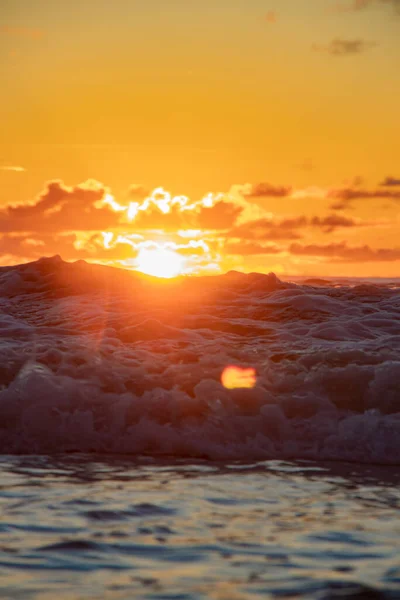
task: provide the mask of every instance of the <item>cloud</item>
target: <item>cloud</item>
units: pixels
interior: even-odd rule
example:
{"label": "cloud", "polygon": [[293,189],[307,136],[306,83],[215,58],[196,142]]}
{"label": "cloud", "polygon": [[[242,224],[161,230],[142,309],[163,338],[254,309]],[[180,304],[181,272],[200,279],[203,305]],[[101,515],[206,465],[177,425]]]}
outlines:
{"label": "cloud", "polygon": [[309,172],[313,170],[315,170],[315,166],[311,158],[306,158],[308,159],[304,159],[302,162],[295,165],[294,166],[299,169],[303,171]]}
{"label": "cloud", "polygon": [[388,6],[393,7],[396,12],[400,15],[400,0],[352,0],[346,3],[342,2],[337,2],[333,8],[334,12],[355,12],[359,11],[364,10],[373,6]]}
{"label": "cloud", "polygon": [[142,202],[133,202],[128,209],[127,215],[131,214],[130,220],[137,230],[153,229],[151,230],[161,229],[167,231],[176,231],[180,229],[208,229],[213,230],[228,229],[234,225],[245,208],[233,199],[228,199],[220,194],[216,195],[210,194],[198,201],[192,202],[185,196],[173,196],[161,188],[157,188]]}
{"label": "cloud", "polygon": [[272,24],[276,23],[278,16],[276,12],[276,11],[271,10],[267,12],[265,16],[265,20],[269,23]]}
{"label": "cloud", "polygon": [[315,186],[310,186],[303,189],[298,189],[294,190],[291,194],[291,198],[295,199],[314,198],[324,198],[326,195],[326,189]]}
{"label": "cloud", "polygon": [[297,217],[293,219],[287,219],[277,222],[269,218],[263,218],[249,221],[233,228],[227,233],[227,237],[234,238],[238,238],[244,240],[292,240],[302,237],[291,229],[307,225],[304,217]]}
{"label": "cloud", "polygon": [[135,200],[139,198],[142,199],[146,198],[150,193],[150,191],[142,185],[138,184],[132,184],[129,188],[127,194],[127,196],[131,199],[135,199]]}
{"label": "cloud", "polygon": [[247,184],[235,186],[236,190],[245,198],[272,197],[286,197],[290,195],[292,191],[292,186],[275,186],[268,183],[262,182],[264,183],[251,184]]}
{"label": "cloud", "polygon": [[16,262],[35,260],[45,255],[52,255],[59,254],[69,260],[87,257],[86,253],[76,249],[74,245],[77,239],[76,234],[57,234],[53,235],[49,234],[36,234],[28,235],[24,233],[9,233],[5,234],[0,234],[0,257],[9,256],[15,258],[11,262]]}
{"label": "cloud", "polygon": [[13,37],[19,37],[26,38],[34,40],[38,40],[44,38],[44,31],[40,29],[36,28],[23,27],[19,27],[1,26],[0,29],[0,34],[7,35]]}
{"label": "cloud", "polygon": [[325,233],[329,233],[333,232],[336,228],[346,228],[360,226],[361,223],[354,220],[354,219],[339,215],[334,214],[324,217],[313,217],[310,222],[311,225],[315,227],[319,227],[324,230]]}
{"label": "cloud", "polygon": [[368,41],[360,39],[351,40],[347,40],[336,38],[327,45],[312,44],[312,50],[316,52],[322,52],[327,53],[333,56],[345,56],[363,53],[365,51],[376,46],[377,42]]}
{"label": "cloud", "polygon": [[205,229],[225,229],[229,227],[232,227],[242,212],[243,208],[230,202],[220,201],[210,208],[202,207],[200,210],[196,219],[196,225]]}
{"label": "cloud", "polygon": [[25,172],[26,170],[24,167],[16,165],[2,165],[4,166],[0,166],[0,170],[12,172]]}
{"label": "cloud", "polygon": [[16,205],[10,205],[0,210],[0,232],[46,232],[51,233],[67,231],[100,231],[114,229],[159,230],[173,232],[183,229],[222,230],[232,228],[247,206],[252,206],[244,200],[218,194],[209,194],[200,200],[193,202],[186,196],[173,196],[161,188],[156,189],[144,198],[145,190],[139,186],[132,186],[131,192],[137,196],[137,200],[131,200],[124,204],[118,203],[102,183],[92,180],[70,187],[58,180],[47,182],[45,188],[33,202]]}
{"label": "cloud", "polygon": [[368,190],[360,188],[348,187],[329,190],[326,197],[337,201],[330,205],[330,208],[334,210],[341,210],[351,206],[352,201],[363,199],[367,200],[370,199],[387,199],[395,201],[400,200],[400,190],[388,190],[382,189]]}
{"label": "cloud", "polygon": [[396,178],[389,176],[385,178],[379,185],[385,187],[391,187],[400,186],[400,178]]}
{"label": "cloud", "polygon": [[336,262],[347,262],[351,263],[362,262],[379,262],[396,261],[400,260],[400,248],[383,248],[373,249],[367,245],[355,247],[350,247],[344,242],[325,245],[309,244],[311,245],[303,245],[296,243],[292,244],[289,249],[291,254],[303,256],[313,256],[332,259]]}
{"label": "cloud", "polygon": [[[277,198],[285,194],[291,201],[308,196],[313,188],[293,191],[293,187],[262,184],[233,186],[228,193],[209,194],[198,200],[192,201],[186,196],[173,196],[162,188],[157,188],[143,198],[147,191],[140,185],[131,186],[132,196],[123,205],[118,202],[104,184],[93,179],[71,187],[59,180],[48,181],[42,192],[30,203],[7,206],[0,210],[0,252],[3,262],[13,263],[36,259],[43,255],[60,254],[67,260],[83,259],[136,268],[141,252],[152,250],[177,253],[182,259],[187,273],[213,268],[217,270],[227,257],[245,257],[288,253],[321,256],[334,262],[378,261],[393,261],[397,255],[390,249],[374,250],[366,246],[350,248],[343,243],[323,245],[301,244],[300,240],[312,241],[317,229],[325,235],[337,230],[367,226],[373,223],[334,213],[314,216],[295,214],[280,217],[265,210],[251,199],[273,193]],[[320,190],[314,195],[324,199],[334,199],[345,208],[355,199],[366,197],[381,197],[400,200],[400,191],[389,187],[369,190],[349,185],[335,190]]]}
{"label": "cloud", "polygon": [[12,233],[0,234],[0,259],[4,262],[4,256],[10,257],[6,262],[14,263],[24,261],[36,260],[43,256],[60,255],[66,260],[75,260],[82,259],[100,262],[126,264],[130,266],[135,266],[135,262],[141,250],[165,249],[177,253],[190,263],[201,264],[212,259],[209,246],[202,240],[188,240],[184,242],[146,240],[135,234],[122,234],[110,232],[93,232],[51,234],[35,232],[29,235],[22,233]]}
{"label": "cloud", "polygon": [[106,197],[106,190],[103,185],[98,182],[90,180],[74,187],[68,187],[61,181],[55,180],[47,183],[46,188],[33,203],[9,206],[0,211],[0,232],[35,231],[45,231],[49,232],[68,231],[91,230],[103,229],[117,225],[119,220],[118,215],[108,204],[97,204]]}
{"label": "cloud", "polygon": [[265,218],[247,222],[232,229],[227,233],[227,237],[238,238],[246,240],[294,240],[303,237],[296,230],[304,230],[308,228],[320,228],[326,233],[330,233],[339,228],[346,228],[362,226],[369,224],[361,221],[335,214],[322,217],[316,216],[309,219],[303,215],[276,220]]}
{"label": "cloud", "polygon": [[346,179],[343,183],[345,186],[350,187],[360,187],[364,182],[364,178],[361,176],[357,175],[350,179],[346,181]]}

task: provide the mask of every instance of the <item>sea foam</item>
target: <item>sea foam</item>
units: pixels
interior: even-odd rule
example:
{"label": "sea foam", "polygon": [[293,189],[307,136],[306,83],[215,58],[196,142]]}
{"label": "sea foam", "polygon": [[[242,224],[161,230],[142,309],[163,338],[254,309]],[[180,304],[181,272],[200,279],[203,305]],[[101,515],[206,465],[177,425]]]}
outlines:
{"label": "sea foam", "polygon": [[[41,453],[80,452],[164,455],[207,458],[211,460],[249,460],[265,458],[302,458],[400,464],[400,288],[397,282],[341,282],[313,280],[304,283],[282,282],[274,275],[231,273],[219,276],[158,281],[139,274],[80,262],[69,264],[55,257],[24,265],[0,268],[0,453]],[[256,371],[256,385],[250,389],[225,389],[220,376],[229,364]]]}

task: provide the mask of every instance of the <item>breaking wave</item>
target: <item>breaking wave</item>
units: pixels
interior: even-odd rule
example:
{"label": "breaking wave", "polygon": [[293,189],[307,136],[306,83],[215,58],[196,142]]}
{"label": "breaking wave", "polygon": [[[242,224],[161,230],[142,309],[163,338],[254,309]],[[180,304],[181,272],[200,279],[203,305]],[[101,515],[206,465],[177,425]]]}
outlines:
{"label": "breaking wave", "polygon": [[[219,276],[159,281],[134,273],[80,262],[69,264],[55,257],[24,265],[0,268],[0,452],[8,454],[78,452],[141,454],[207,458],[211,460],[248,460],[266,458],[302,458],[400,464],[400,287],[395,281],[382,283],[310,280],[301,284],[281,281],[274,275],[231,273]],[[256,370],[257,384],[251,389],[225,389],[221,383],[221,373],[228,364]]]}

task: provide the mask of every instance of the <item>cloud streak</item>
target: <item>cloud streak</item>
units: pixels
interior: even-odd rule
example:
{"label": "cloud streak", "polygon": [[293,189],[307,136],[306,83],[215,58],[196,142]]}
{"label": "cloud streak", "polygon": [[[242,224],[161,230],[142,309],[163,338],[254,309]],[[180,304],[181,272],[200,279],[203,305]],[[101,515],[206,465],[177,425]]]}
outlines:
{"label": "cloud streak", "polygon": [[360,54],[378,45],[376,42],[360,39],[348,40],[337,38],[335,38],[328,45],[313,44],[312,47],[313,52],[326,53],[332,56],[339,57]]}
{"label": "cloud streak", "polygon": [[379,185],[383,187],[393,187],[400,186],[400,178],[397,178],[389,176],[385,178]]}
{"label": "cloud streak", "polygon": [[277,186],[264,182],[261,183],[253,184],[246,184],[239,186],[235,186],[238,192],[242,194],[244,198],[250,198],[273,197],[286,197],[290,195],[292,191],[292,186]]}
{"label": "cloud streak", "polygon": [[2,165],[1,167],[0,165],[0,170],[4,171],[15,172],[25,172],[26,170],[24,167],[16,165]]}
{"label": "cloud streak", "polygon": [[350,247],[344,242],[340,243],[335,243],[324,245],[311,244],[307,245],[303,245],[295,243],[290,246],[290,253],[294,255],[303,256],[313,256],[323,258],[329,258],[335,261],[355,263],[396,261],[400,260],[400,248],[384,248],[372,249],[369,245]]}
{"label": "cloud streak", "polygon": [[388,199],[396,202],[400,200],[400,190],[380,189],[367,190],[362,188],[347,187],[330,190],[327,194],[327,198],[336,200],[329,206],[333,210],[341,210],[350,206],[354,200],[358,200],[365,199],[363,200],[380,199]]}
{"label": "cloud streak", "polygon": [[339,2],[336,3],[333,8],[334,12],[356,12],[364,10],[370,8],[374,6],[390,6],[400,15],[400,0],[353,0],[347,3]]}
{"label": "cloud streak", "polygon": [[23,27],[1,26],[0,29],[0,34],[1,34],[13,37],[26,38],[34,40],[41,40],[44,36],[44,31],[40,29],[36,28]]}

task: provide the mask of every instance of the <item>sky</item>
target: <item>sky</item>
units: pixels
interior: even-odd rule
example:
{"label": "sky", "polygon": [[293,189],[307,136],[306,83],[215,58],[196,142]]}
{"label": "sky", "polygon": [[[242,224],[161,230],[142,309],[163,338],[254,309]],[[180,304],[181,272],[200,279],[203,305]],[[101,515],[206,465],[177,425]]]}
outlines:
{"label": "sky", "polygon": [[229,270],[270,272],[287,275],[399,277],[400,273],[400,0],[163,0],[58,0],[2,0],[0,7],[0,78],[3,83],[0,99],[0,264],[15,264],[59,253],[65,260],[85,259],[170,277],[179,274],[213,274]]}

